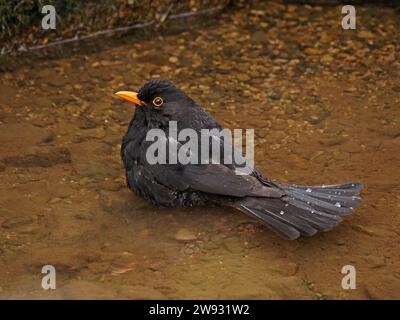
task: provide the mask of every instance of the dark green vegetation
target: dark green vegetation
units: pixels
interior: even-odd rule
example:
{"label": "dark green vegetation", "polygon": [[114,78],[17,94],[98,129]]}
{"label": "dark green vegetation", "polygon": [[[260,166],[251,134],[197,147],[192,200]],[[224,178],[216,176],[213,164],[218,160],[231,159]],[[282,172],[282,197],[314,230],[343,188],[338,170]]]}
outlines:
{"label": "dark green vegetation", "polygon": [[[219,1],[215,0],[176,1],[172,0],[165,1],[161,0],[89,0],[85,1],[77,0],[20,0],[14,1],[0,0],[0,41],[4,47],[18,46],[22,44],[28,45],[43,44],[55,39],[62,39],[77,36],[104,29],[156,20],[161,20],[170,14],[199,10],[229,4],[228,0]],[[57,13],[57,27],[55,31],[41,30],[41,20],[44,15],[41,12],[41,8],[48,4],[54,5]]]}
{"label": "dark green vegetation", "polygon": [[[78,0],[64,1],[66,0],[24,0],[14,1],[0,0],[0,17],[1,37],[2,41],[22,32],[23,32],[24,28],[30,27],[34,24],[40,21],[43,15],[41,13],[41,8],[45,5],[50,4],[55,6],[56,10],[68,15],[77,14],[83,11],[85,6],[85,2]],[[87,1],[92,4],[94,3],[109,4],[113,1],[107,0],[101,0],[99,1]]]}

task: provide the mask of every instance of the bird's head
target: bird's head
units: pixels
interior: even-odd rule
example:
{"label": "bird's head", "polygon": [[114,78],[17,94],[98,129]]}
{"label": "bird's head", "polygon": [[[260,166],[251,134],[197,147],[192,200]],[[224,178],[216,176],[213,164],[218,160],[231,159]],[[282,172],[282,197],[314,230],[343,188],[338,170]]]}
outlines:
{"label": "bird's head", "polygon": [[136,105],[148,109],[149,111],[153,110],[156,112],[165,112],[171,111],[184,100],[190,99],[184,92],[176,87],[170,80],[158,79],[156,80],[150,80],[141,87],[138,92],[126,91],[122,91],[116,92],[116,95],[135,104]]}

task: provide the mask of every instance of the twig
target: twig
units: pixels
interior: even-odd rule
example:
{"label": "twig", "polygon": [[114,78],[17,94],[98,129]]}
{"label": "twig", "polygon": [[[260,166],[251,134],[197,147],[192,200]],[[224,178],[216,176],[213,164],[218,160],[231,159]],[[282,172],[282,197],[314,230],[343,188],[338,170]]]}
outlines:
{"label": "twig", "polygon": [[172,2],[165,13],[161,16],[157,24],[156,25],[156,30],[158,30],[161,26],[168,18],[173,7],[174,3]]}
{"label": "twig", "polygon": [[[127,26],[101,30],[87,35],[81,36],[74,36],[76,37],[60,40],[59,40],[42,45],[30,46],[28,47],[24,45],[20,46],[17,50],[18,52],[27,51],[33,51],[60,45],[89,39],[104,35],[117,33],[126,32],[137,29],[141,29],[149,27],[155,25],[157,26],[157,21],[153,20],[153,21]],[[167,20],[172,20],[183,19],[194,16],[206,14],[213,13],[220,11],[226,7],[224,6],[219,6],[211,8],[195,11],[179,13],[180,14],[168,15],[173,6],[170,6],[166,13],[165,12],[160,21],[158,21],[159,25]],[[1,52],[0,55],[3,55],[11,52],[10,50],[6,52]]]}

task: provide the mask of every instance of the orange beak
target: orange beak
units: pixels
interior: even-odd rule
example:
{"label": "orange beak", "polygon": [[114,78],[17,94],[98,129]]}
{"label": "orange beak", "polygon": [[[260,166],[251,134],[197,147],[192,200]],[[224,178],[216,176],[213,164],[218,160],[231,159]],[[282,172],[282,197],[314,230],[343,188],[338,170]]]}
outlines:
{"label": "orange beak", "polygon": [[145,106],[144,105],[146,104],[138,98],[136,92],[124,91],[120,91],[115,93],[119,97],[134,103],[137,105]]}

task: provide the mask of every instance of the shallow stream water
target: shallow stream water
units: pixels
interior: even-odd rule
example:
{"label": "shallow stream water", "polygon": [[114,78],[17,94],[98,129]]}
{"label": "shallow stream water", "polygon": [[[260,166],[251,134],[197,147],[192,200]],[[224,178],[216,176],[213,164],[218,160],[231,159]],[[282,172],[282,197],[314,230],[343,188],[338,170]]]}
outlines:
{"label": "shallow stream water", "polygon": [[[153,299],[160,298],[341,299],[400,298],[400,206],[399,202],[400,130],[400,38],[399,16],[390,10],[381,8],[359,8],[358,30],[342,30],[340,7],[273,6],[229,12],[201,27],[189,26],[181,33],[137,38],[133,35],[100,50],[61,55],[50,59],[41,58],[15,66],[0,75],[0,298],[70,298]],[[244,214],[223,208],[160,209],[135,196],[125,185],[123,168],[119,154],[121,138],[135,110],[112,94],[119,90],[135,90],[149,78],[169,78],[189,94],[223,125],[229,128],[255,128],[257,165],[273,180],[303,184],[327,184],[360,181],[366,186],[361,195],[366,202],[332,231],[291,242],[282,239]],[[57,273],[57,290],[44,291],[41,287],[42,267],[49,264],[55,266]],[[357,289],[342,290],[343,265],[353,265],[357,271]]]}

